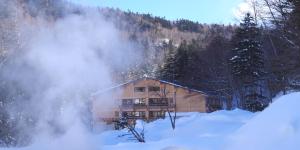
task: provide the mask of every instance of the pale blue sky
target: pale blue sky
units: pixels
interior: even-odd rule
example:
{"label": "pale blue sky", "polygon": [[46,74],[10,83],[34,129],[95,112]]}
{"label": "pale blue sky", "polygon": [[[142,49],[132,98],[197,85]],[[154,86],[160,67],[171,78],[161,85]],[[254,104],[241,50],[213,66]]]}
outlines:
{"label": "pale blue sky", "polygon": [[83,5],[95,6],[119,8],[122,10],[129,10],[133,12],[145,13],[149,13],[155,16],[165,17],[170,20],[175,20],[181,18],[187,19],[204,23],[220,23],[225,24],[232,23],[236,23],[233,11],[243,0],[69,0]]}

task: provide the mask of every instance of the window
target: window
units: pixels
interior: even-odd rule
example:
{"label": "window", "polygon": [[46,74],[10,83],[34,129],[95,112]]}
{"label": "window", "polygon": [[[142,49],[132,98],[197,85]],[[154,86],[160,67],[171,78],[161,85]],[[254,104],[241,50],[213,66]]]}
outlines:
{"label": "window", "polygon": [[156,92],[160,91],[160,87],[156,86],[149,86],[148,88],[149,92]]}
{"label": "window", "polygon": [[145,117],[146,115],[145,111],[129,111],[127,112],[123,112],[122,115],[128,117]]}
{"label": "window", "polygon": [[134,112],[136,118],[137,117],[145,117],[145,114],[147,114],[143,111],[137,111],[139,112]]}
{"label": "window", "polygon": [[167,106],[168,104],[168,99],[166,98],[149,98],[149,105],[154,106]]}
{"label": "window", "polygon": [[133,104],[133,100],[131,99],[122,99],[122,105],[132,105]]}
{"label": "window", "polygon": [[155,104],[159,103],[159,98],[149,98],[149,104]]}
{"label": "window", "polygon": [[141,98],[137,99],[134,99],[134,104],[137,105],[145,105],[146,103],[146,102],[145,98]]}
{"label": "window", "polygon": [[149,114],[150,117],[154,118],[158,118],[165,117],[165,112],[163,111],[150,111]]}
{"label": "window", "polygon": [[134,92],[145,92],[145,87],[135,87],[134,90]]}

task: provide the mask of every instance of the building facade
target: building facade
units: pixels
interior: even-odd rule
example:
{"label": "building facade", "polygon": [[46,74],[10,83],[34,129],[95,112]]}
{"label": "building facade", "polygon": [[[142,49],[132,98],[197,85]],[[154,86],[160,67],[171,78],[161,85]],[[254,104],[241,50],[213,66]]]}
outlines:
{"label": "building facade", "polygon": [[[111,122],[123,116],[125,116],[133,120],[139,119],[143,119],[149,121],[165,117],[166,112],[209,112],[214,111],[215,108],[221,108],[222,103],[215,99],[213,101],[203,92],[185,87],[175,84],[160,80],[149,78],[143,78],[122,84],[118,86],[93,94],[92,112],[95,120],[104,120],[107,122]],[[109,107],[105,106],[108,101],[111,102]]]}

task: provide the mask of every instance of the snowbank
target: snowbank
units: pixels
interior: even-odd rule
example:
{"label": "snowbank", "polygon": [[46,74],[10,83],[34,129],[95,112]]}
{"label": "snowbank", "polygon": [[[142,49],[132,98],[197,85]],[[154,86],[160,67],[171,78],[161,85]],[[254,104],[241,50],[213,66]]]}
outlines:
{"label": "snowbank", "polygon": [[299,150],[300,148],[300,93],[292,93],[281,97],[276,100],[273,104],[251,120],[245,125],[239,129],[236,133],[232,135],[229,143],[228,149],[233,150],[241,150],[239,149],[247,150],[284,150]]}

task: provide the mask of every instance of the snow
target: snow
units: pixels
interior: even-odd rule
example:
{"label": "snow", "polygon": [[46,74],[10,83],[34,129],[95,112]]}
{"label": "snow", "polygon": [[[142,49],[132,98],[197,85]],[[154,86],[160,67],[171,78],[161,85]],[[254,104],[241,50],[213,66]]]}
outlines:
{"label": "snow", "polygon": [[[118,137],[118,135],[127,134],[126,130],[118,131],[120,132],[112,131],[108,131],[101,134],[100,137],[104,145],[103,148],[105,150],[116,149],[114,150],[133,149],[143,149],[147,150],[158,149],[196,149],[221,149],[222,145],[224,145],[225,140],[224,139],[243,125],[250,119],[255,115],[252,113],[240,110],[234,110],[232,111],[220,111],[208,114],[204,113],[185,113],[179,114],[181,118],[177,119],[176,126],[175,130],[172,130],[169,118],[162,119],[149,123],[144,123],[145,135],[146,143],[138,143],[134,141],[128,141],[128,136]],[[137,125],[137,130],[142,130],[143,126],[143,122],[139,121]]]}
{"label": "snow", "polygon": [[268,108],[258,115],[252,119],[245,125],[240,128],[236,133],[232,135],[231,140],[231,145],[229,149],[233,149],[254,150],[252,149],[261,150],[283,150],[281,149],[290,150],[298,150],[300,147],[300,108],[299,110],[300,103],[299,99],[300,97],[300,93],[293,93],[286,95],[279,98]]}
{"label": "snow", "polygon": [[[107,139],[107,141],[104,140],[104,149],[114,149],[118,150],[125,149],[174,149],[213,150],[225,149],[228,150],[254,150],[252,149],[261,150],[298,150],[300,146],[300,109],[298,108],[300,105],[300,93],[293,93],[281,97],[262,112],[253,114],[252,113],[240,110],[226,111],[220,111],[208,114],[202,113],[190,113],[177,120],[176,129],[172,130],[168,118],[145,124],[145,137],[146,143],[124,142],[126,137],[121,137],[124,139],[115,138],[116,134],[121,134],[117,132],[108,131],[101,135],[101,139]],[[138,127],[141,127],[141,122],[139,122]],[[122,132],[125,133],[124,129]]]}
{"label": "snow", "polygon": [[240,57],[236,56],[235,56],[233,57],[229,60],[234,60]]}
{"label": "snow", "polygon": [[300,146],[300,108],[300,93],[292,93],[280,97],[262,112],[257,113],[253,113],[237,109],[230,111],[223,110],[211,113],[179,113],[180,118],[176,119],[176,127],[173,131],[168,117],[148,123],[139,120],[136,126],[138,132],[145,128],[145,137],[146,143],[139,143],[133,140],[129,140],[129,136],[121,136],[129,133],[125,130],[109,130],[96,134],[91,135],[82,130],[79,125],[74,127],[64,136],[59,140],[57,139],[49,143],[48,146],[40,146],[48,144],[44,141],[25,148],[12,148],[8,150],[37,150],[42,149],[87,150],[136,150],[140,149],[147,150],[232,150],[283,150],[298,150]]}

